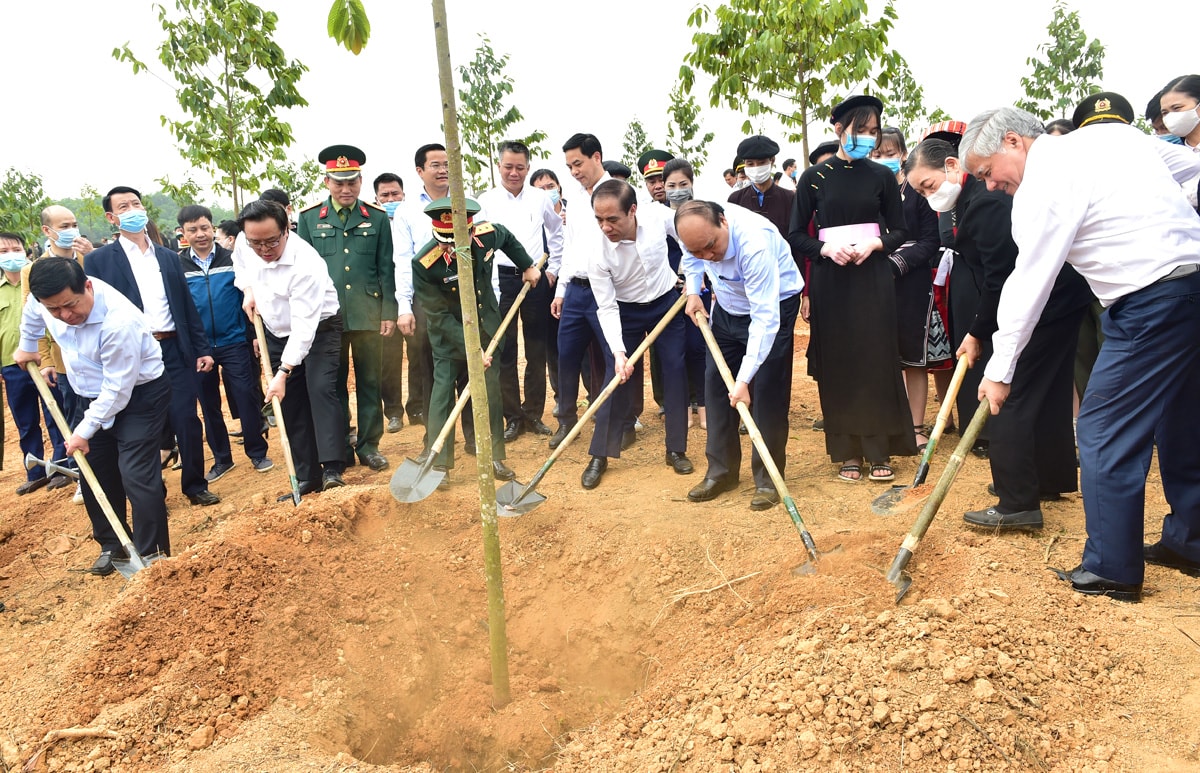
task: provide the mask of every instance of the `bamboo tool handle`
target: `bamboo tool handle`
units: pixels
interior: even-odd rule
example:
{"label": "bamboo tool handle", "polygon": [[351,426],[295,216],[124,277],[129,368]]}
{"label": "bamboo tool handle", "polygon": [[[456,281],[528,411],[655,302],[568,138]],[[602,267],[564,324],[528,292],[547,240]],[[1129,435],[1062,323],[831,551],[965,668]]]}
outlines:
{"label": "bamboo tool handle", "polygon": [[[72,455],[95,497],[111,527],[129,556],[131,564],[136,570],[147,567],[144,560],[133,546],[131,538],[118,518],[105,492],[101,486],[85,456],[81,451],[75,450]],[[64,438],[69,439],[73,434],[37,364],[29,361],[26,366],[37,389]]]}
{"label": "bamboo tool handle", "polygon": [[934,426],[925,449],[920,458],[917,472],[914,478],[913,487],[925,483],[930,467],[930,462],[946,425],[969,366],[967,355],[963,353],[958,360],[951,382],[943,399],[942,405],[937,415]]}
{"label": "bamboo tool handle", "polygon": [[[297,475],[289,439],[286,428],[280,401],[278,397],[272,396],[271,400],[282,447],[284,452],[285,460],[292,492],[294,505],[299,505],[301,497]],[[256,311],[254,317],[254,323],[257,341],[259,345],[261,366],[268,390],[274,375],[271,365],[264,325],[261,316]]]}

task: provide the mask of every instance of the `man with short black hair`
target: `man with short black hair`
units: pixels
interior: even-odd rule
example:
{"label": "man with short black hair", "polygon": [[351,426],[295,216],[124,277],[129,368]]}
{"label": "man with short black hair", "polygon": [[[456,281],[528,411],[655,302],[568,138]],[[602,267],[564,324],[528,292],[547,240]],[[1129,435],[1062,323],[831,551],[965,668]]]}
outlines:
{"label": "man with short black hair", "polygon": [[786,189],[775,182],[772,174],[776,155],[779,151],[778,144],[766,136],[756,135],[745,139],[738,145],[737,154],[744,164],[743,169],[750,184],[729,194],[728,201],[761,215],[773,223],[785,238],[789,231],[795,196],[794,190]]}

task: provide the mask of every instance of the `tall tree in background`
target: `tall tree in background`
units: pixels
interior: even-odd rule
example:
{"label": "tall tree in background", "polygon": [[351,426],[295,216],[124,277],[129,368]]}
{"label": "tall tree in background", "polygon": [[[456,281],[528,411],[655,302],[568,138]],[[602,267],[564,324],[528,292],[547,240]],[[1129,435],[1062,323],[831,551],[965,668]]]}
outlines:
{"label": "tall tree in background", "polygon": [[692,94],[682,84],[678,84],[669,95],[670,105],[668,112],[669,117],[666,150],[676,157],[689,161],[698,176],[707,159],[708,152],[707,148],[715,136],[713,132],[708,132],[697,138],[700,133],[699,117],[700,108]]}
{"label": "tall tree in background", "polygon": [[9,167],[6,171],[0,191],[0,230],[19,234],[25,239],[27,246],[32,244],[40,237],[41,211],[51,203],[44,192],[42,177],[35,173],[18,170],[14,167]]}
{"label": "tall tree in background", "polygon": [[883,119],[885,125],[899,128],[910,145],[914,144],[919,132],[931,125],[951,118],[938,107],[930,112],[925,105],[923,88],[914,77],[906,61],[898,52],[892,52],[889,56],[893,61],[894,76],[884,104]]}
{"label": "tall tree in background", "polygon": [[277,160],[269,161],[263,176],[264,180],[259,192],[269,187],[277,188],[287,193],[292,202],[293,208],[298,211],[315,192],[323,189],[324,170],[318,162],[306,157],[299,163]]}
{"label": "tall tree in background", "polygon": [[629,182],[634,185],[639,184],[642,178],[640,172],[637,168],[637,160],[646,151],[655,147],[649,139],[646,130],[640,119],[634,117],[627,128],[623,139],[621,161],[633,171]]}
{"label": "tall tree in background", "polygon": [[524,118],[516,106],[505,107],[504,102],[513,93],[513,80],[503,72],[510,58],[507,54],[497,57],[488,38],[481,35],[481,41],[471,62],[458,68],[464,87],[458,90],[458,98],[461,108],[458,118],[466,151],[463,157],[466,173],[472,188],[478,191],[482,188],[485,174],[491,188],[496,186],[497,146],[503,140],[519,140],[529,147],[532,158],[541,158],[547,155],[538,145],[547,138],[544,132],[536,131],[524,137],[509,137],[509,130]]}
{"label": "tall tree in background", "polygon": [[1082,99],[1100,90],[1099,83],[1103,77],[1103,60],[1106,49],[1097,38],[1089,40],[1082,27],[1077,11],[1071,11],[1061,0],[1054,5],[1053,18],[1047,28],[1051,40],[1038,46],[1038,51],[1045,59],[1034,56],[1026,60],[1033,69],[1032,73],[1020,81],[1027,98],[1017,102],[1017,106],[1028,111],[1043,120],[1067,116]]}
{"label": "tall tree in background", "polygon": [[[887,0],[878,21],[867,20],[867,0],[732,0],[714,9],[702,4],[689,15],[688,24],[698,30],[692,37],[694,50],[687,55],[679,73],[684,89],[692,89],[699,70],[714,79],[709,91],[711,106],[725,105],[752,118],[769,113],[790,130],[786,140],[803,142],[803,156],[809,152],[807,123],[827,115],[838,89],[870,83],[886,90],[893,76],[891,59],[886,56],[888,35],[897,17],[891,0]],[[747,119],[742,130],[750,134],[754,123]],[[715,21],[716,31],[706,31],[711,20]]]}
{"label": "tall tree in background", "polygon": [[[175,137],[181,155],[192,164],[211,173],[220,189],[231,196],[235,210],[240,210],[246,190],[256,190],[264,162],[281,159],[293,140],[291,125],[280,119],[283,109],[308,105],[295,86],[307,67],[295,60],[288,60],[283,50],[272,39],[278,20],[276,13],[265,11],[248,0],[174,0],[179,19],[171,19],[164,5],[157,5],[159,20],[168,38],[158,47],[159,60],[173,78],[177,101],[188,118],[179,121],[162,115],[162,121]],[[130,62],[135,73],[150,69],[125,45],[113,50],[116,60]]]}

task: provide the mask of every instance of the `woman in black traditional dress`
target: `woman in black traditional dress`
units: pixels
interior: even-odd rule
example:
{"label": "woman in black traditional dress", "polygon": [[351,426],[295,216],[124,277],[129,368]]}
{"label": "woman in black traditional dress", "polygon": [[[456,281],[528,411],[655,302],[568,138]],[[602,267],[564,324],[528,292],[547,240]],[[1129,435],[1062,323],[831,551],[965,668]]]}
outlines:
{"label": "woman in black traditional dress", "polygon": [[[824,421],[827,452],[835,463],[840,463],[839,478],[852,483],[862,479],[862,459],[870,464],[869,478],[877,482],[894,479],[889,457],[917,453],[900,369],[896,329],[896,295],[889,256],[907,240],[897,180],[887,168],[867,158],[878,142],[882,102],[871,96],[855,96],[834,107],[831,118],[840,146],[835,156],[806,170],[798,185],[788,239],[796,253],[811,258],[809,371],[817,379]],[[818,230],[816,238],[809,235],[810,220]]]}

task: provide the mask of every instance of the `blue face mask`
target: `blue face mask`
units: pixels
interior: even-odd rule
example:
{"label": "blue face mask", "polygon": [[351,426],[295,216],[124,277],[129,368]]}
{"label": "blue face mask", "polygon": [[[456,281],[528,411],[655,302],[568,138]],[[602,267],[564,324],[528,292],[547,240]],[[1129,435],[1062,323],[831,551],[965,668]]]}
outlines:
{"label": "blue face mask", "polygon": [[901,166],[901,161],[898,159],[877,159],[877,162],[887,167],[894,175],[899,174]]}
{"label": "blue face mask", "polygon": [[66,228],[58,231],[58,235],[55,241],[56,246],[63,248],[68,248],[72,247],[74,240],[80,236],[80,232],[78,228]]}
{"label": "blue face mask", "polygon": [[875,138],[870,135],[848,135],[842,146],[848,158],[852,160],[860,160],[868,157],[871,151],[875,148],[876,142]]}
{"label": "blue face mask", "polygon": [[394,218],[396,212],[401,202],[399,201],[391,201],[383,203],[383,206],[389,218],[390,219]]}
{"label": "blue face mask", "polygon": [[1168,133],[1164,135],[1158,135],[1158,139],[1162,140],[1175,145],[1184,145],[1184,139],[1173,134]]}
{"label": "blue face mask", "polygon": [[0,270],[15,273],[20,272],[29,262],[24,252],[9,252],[0,254]]}
{"label": "blue face mask", "polygon": [[146,228],[148,221],[148,217],[145,211],[140,209],[134,209],[122,213],[119,217],[119,226],[120,230],[130,233],[138,233],[142,231]]}
{"label": "blue face mask", "polygon": [[556,205],[560,199],[560,192],[556,189],[551,189],[546,191],[550,198],[551,203]]}

